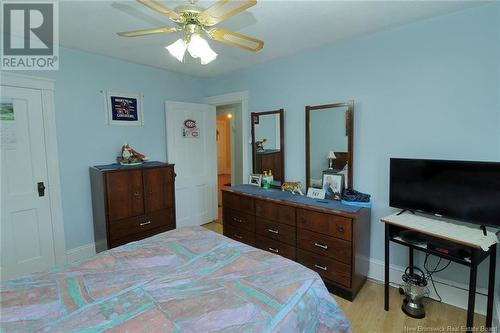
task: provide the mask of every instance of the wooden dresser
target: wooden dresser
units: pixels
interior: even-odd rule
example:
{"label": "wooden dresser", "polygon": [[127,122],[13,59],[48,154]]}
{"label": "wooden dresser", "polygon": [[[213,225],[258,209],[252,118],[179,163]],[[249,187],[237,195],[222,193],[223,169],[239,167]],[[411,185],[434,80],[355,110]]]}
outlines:
{"label": "wooden dresser", "polygon": [[174,182],[175,178],[174,165],[158,162],[147,162],[139,166],[122,166],[115,164],[90,167],[90,173],[96,253],[133,241],[138,240],[166,231],[175,229],[175,195]]}
{"label": "wooden dresser", "polygon": [[224,235],[247,244],[282,256],[298,262],[320,274],[330,291],[352,301],[366,279],[370,245],[370,209],[347,206],[337,202],[293,197],[289,194],[276,190],[267,191],[245,185],[240,185],[233,188],[228,187],[223,189],[223,231]]}

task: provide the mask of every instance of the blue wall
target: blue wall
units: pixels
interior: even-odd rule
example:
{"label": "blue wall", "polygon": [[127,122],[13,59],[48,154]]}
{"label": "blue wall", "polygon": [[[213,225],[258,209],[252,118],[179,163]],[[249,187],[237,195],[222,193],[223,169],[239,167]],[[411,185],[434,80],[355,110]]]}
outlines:
{"label": "blue wall", "polygon": [[[93,227],[89,177],[88,170],[89,166],[114,162],[122,144],[126,142],[152,159],[166,161],[164,100],[199,102],[203,91],[202,80],[154,68],[78,51],[61,48],[60,53],[60,70],[52,72],[27,72],[21,73],[55,79],[55,105],[62,199],[67,250],[93,242]],[[127,126],[110,126],[105,124],[104,102],[100,90],[109,90],[121,92],[142,93],[144,97],[144,119],[145,123],[143,127]]]}
{"label": "blue wall", "polygon": [[[383,227],[378,218],[393,212],[388,206],[389,157],[403,157],[500,161],[500,71],[500,4],[496,3],[414,23],[394,29],[366,35],[271,62],[222,77],[207,80],[205,94],[209,96],[236,91],[249,90],[249,111],[256,111],[285,108],[285,141],[286,147],[285,167],[288,180],[305,180],[304,106],[355,100],[354,184],[356,189],[372,194],[373,204],[372,216],[371,257],[383,260]],[[456,279],[457,274],[468,279],[467,270],[455,267],[445,273]],[[402,265],[406,264],[405,252],[397,251],[398,262]],[[483,265],[480,270],[483,275],[479,283],[484,286],[487,266]]]}

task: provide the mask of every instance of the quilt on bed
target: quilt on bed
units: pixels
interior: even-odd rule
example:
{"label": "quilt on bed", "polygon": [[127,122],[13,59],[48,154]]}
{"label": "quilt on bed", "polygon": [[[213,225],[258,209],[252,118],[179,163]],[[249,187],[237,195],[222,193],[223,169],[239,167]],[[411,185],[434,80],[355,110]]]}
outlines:
{"label": "quilt on bed", "polygon": [[213,332],[351,332],[350,325],[316,273],[292,261],[245,245],[200,227],[176,229],[153,237],[106,251],[91,258],[54,268],[48,272],[40,273],[4,282],[1,286],[0,332]]}

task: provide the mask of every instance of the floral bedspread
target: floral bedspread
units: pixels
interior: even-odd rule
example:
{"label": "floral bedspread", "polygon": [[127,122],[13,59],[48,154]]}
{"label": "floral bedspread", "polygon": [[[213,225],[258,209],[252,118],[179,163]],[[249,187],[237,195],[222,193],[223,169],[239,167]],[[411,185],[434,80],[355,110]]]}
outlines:
{"label": "floral bedspread", "polygon": [[294,262],[281,257],[240,243],[200,227],[193,227],[174,230],[103,252],[93,257],[54,268],[47,272],[39,273],[1,283],[0,332],[246,332],[351,332],[350,325],[316,273]]}

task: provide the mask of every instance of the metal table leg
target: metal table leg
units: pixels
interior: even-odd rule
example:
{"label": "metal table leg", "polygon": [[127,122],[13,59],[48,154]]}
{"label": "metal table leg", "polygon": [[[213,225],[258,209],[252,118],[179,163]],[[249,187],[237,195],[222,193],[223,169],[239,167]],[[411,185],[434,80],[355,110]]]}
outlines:
{"label": "metal table leg", "polygon": [[390,261],[389,256],[389,226],[386,222],[385,227],[385,259],[384,261],[385,265],[384,270],[385,268],[385,276],[384,295],[384,307],[385,311],[389,311],[389,265]]}
{"label": "metal table leg", "polygon": [[473,327],[475,304],[476,283],[477,277],[477,267],[476,256],[472,254],[472,260],[470,269],[469,292],[468,300],[467,319],[467,331],[471,331]]}
{"label": "metal table leg", "polygon": [[490,254],[489,274],[488,289],[487,309],[486,320],[486,328],[492,329],[493,310],[494,292],[495,282],[496,260],[496,256],[497,244],[491,245]]}

